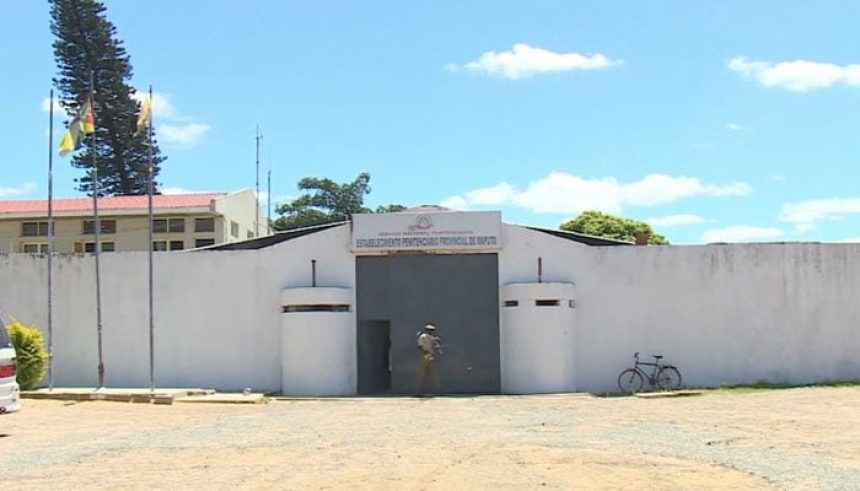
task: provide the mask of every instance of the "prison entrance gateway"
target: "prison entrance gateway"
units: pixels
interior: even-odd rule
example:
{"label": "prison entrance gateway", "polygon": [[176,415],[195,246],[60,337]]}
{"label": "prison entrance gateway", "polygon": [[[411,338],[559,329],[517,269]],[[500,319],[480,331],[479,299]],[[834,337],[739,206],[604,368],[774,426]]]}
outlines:
{"label": "prison entrance gateway", "polygon": [[436,334],[441,338],[443,355],[434,363],[439,384],[431,377],[425,386],[427,393],[500,393],[498,255],[491,250],[498,248],[500,218],[497,213],[475,214],[450,213],[366,216],[354,217],[353,248],[356,253],[356,309],[357,389],[359,394],[413,394],[417,390],[420,353],[415,342],[423,326],[430,322],[437,326]]}

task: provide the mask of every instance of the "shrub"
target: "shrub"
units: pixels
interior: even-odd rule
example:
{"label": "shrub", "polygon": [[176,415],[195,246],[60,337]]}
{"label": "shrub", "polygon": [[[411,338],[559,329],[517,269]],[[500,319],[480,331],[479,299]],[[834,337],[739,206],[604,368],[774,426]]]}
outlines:
{"label": "shrub", "polygon": [[36,388],[46,372],[49,357],[42,333],[34,326],[28,326],[12,318],[7,328],[16,352],[17,360],[17,383],[25,390]]}

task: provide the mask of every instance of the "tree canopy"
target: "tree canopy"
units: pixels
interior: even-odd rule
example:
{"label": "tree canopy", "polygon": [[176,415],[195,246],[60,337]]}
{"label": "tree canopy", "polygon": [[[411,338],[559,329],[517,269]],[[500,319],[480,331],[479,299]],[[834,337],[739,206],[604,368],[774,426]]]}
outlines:
{"label": "tree canopy", "polygon": [[[136,91],[128,83],[132,76],[132,66],[122,41],[116,38],[116,29],[106,17],[104,4],[96,0],[50,0],[50,29],[55,38],[53,47],[58,73],[53,82],[59,93],[60,103],[70,115],[80,109],[83,98],[89,94],[92,80],[96,132],[94,149],[87,136],[87,147],[72,158],[72,166],[85,170],[85,174],[76,180],[80,191],[91,193],[94,188],[92,180],[93,149],[95,151],[99,174],[99,194],[147,194],[149,154],[148,137],[144,134],[135,134],[139,103],[132,97]],[[157,143],[153,139],[153,179],[157,176],[165,157],[161,156]]]}
{"label": "tree canopy", "polygon": [[275,210],[281,216],[272,223],[274,230],[285,230],[347,220],[354,213],[386,213],[402,211],[405,207],[397,204],[381,206],[373,210],[364,206],[364,197],[372,191],[369,185],[370,173],[364,172],[351,182],[340,184],[328,178],[305,177],[298,182],[298,189],[305,192],[300,197],[290,202],[279,205]]}
{"label": "tree canopy", "polygon": [[659,245],[666,245],[670,242],[663,236],[655,232],[648,223],[628,218],[621,217],[593,210],[587,210],[576,217],[561,224],[559,229],[596,236],[632,242],[636,242],[637,236],[648,238],[648,244]]}

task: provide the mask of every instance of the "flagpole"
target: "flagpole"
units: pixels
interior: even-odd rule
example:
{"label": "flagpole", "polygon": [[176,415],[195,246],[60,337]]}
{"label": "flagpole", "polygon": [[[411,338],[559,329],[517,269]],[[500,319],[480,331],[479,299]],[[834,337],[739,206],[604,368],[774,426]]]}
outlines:
{"label": "flagpole", "polygon": [[268,171],[267,182],[267,218],[266,235],[271,235],[271,167]]}
{"label": "flagpole", "polygon": [[149,146],[148,177],[148,204],[149,226],[149,286],[149,364],[150,392],[154,393],[155,384],[154,365],[154,289],[153,246],[153,194],[154,190],[153,181],[153,153],[152,114],[153,92],[152,85],[149,86],[149,107],[148,142]]}
{"label": "flagpole", "polygon": [[53,240],[53,139],[53,118],[54,96],[53,88],[51,89],[49,99],[50,99],[49,110],[49,141],[48,164],[48,217],[47,260],[47,307],[48,343],[48,373],[49,391],[52,391],[54,386],[54,372],[53,367],[54,363],[53,348],[53,295],[52,272]]}
{"label": "flagpole", "polygon": [[256,130],[256,182],[255,207],[256,207],[255,214],[255,228],[254,235],[255,237],[259,236],[259,230],[260,232],[259,223],[260,210],[259,195],[259,155],[260,141],[262,137],[259,131],[259,125],[257,125]]}
{"label": "flagpole", "polygon": [[[105,382],[105,367],[103,361],[102,318],[101,301],[100,262],[100,223],[98,209],[98,199],[99,187],[97,161],[96,132],[94,128],[91,139],[92,165],[92,189],[94,216],[94,252],[96,284],[96,306],[97,328],[98,356],[98,389],[104,388]],[[91,70],[90,75],[90,92],[89,96],[90,110],[93,115],[93,124],[95,127],[95,106],[93,73]]]}

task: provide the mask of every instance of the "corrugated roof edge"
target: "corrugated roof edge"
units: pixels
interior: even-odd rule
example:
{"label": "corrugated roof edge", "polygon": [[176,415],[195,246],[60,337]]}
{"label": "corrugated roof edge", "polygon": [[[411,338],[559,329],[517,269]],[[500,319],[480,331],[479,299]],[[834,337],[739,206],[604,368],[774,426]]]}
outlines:
{"label": "corrugated roof edge", "polygon": [[287,230],[276,233],[272,235],[234,242],[203,247],[191,250],[192,251],[208,251],[239,250],[250,250],[266,248],[276,244],[338,226],[348,224],[348,220]]}
{"label": "corrugated roof edge", "polygon": [[530,226],[524,226],[524,228],[545,233],[569,240],[592,246],[629,246],[634,244],[630,242],[612,239],[556,229],[548,229]]}
{"label": "corrugated roof edge", "polygon": [[[348,220],[293,229],[280,232],[267,236],[235,242],[203,247],[190,250],[188,252],[201,251],[246,250],[262,249],[283,242],[338,226],[350,224]],[[521,226],[524,228],[556,236],[568,240],[592,246],[628,246],[634,243],[556,229],[548,229],[530,226]]]}

